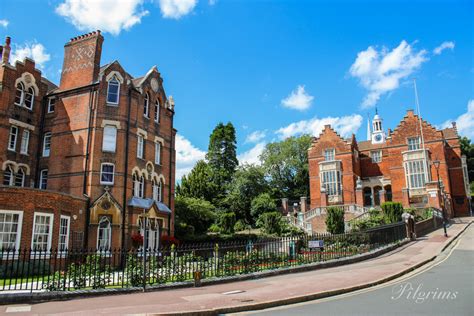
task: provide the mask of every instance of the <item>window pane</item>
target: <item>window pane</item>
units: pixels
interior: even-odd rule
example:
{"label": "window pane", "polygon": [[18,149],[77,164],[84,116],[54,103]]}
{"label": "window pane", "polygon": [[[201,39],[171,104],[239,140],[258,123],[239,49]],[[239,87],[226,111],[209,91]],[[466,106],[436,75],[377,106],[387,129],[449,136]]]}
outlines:
{"label": "window pane", "polygon": [[11,250],[16,248],[16,243],[19,236],[19,213],[12,214],[14,213],[0,213],[0,250]]}
{"label": "window pane", "polygon": [[104,127],[103,142],[103,151],[114,152],[115,152],[116,148],[116,143],[117,127],[108,125]]}

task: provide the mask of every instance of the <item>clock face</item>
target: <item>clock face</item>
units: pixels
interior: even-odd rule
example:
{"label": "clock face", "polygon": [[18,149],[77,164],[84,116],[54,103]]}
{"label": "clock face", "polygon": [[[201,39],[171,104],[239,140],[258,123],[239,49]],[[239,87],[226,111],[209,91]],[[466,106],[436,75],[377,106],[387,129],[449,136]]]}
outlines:
{"label": "clock face", "polygon": [[377,142],[381,141],[382,139],[382,135],[380,134],[376,134],[378,135],[374,135],[376,136],[374,137]]}

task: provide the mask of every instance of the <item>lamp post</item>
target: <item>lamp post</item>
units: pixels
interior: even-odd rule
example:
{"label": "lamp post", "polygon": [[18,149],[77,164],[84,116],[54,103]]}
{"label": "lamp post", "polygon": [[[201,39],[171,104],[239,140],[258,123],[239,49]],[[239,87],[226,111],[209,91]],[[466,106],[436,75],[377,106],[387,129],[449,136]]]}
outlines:
{"label": "lamp post", "polygon": [[441,199],[441,205],[443,220],[443,224],[444,234],[446,238],[447,236],[447,227],[445,210],[444,205],[444,197],[441,192],[441,186],[439,174],[440,161],[438,160],[436,160],[431,163],[435,166],[437,174],[437,180],[438,192],[439,196]]}

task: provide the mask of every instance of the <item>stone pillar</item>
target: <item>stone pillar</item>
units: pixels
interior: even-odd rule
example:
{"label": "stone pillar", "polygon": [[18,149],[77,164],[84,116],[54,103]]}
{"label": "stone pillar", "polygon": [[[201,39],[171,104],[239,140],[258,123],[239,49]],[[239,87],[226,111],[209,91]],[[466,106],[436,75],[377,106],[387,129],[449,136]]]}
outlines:
{"label": "stone pillar", "polygon": [[308,208],[307,207],[307,198],[305,197],[300,197],[300,209],[302,213],[305,213],[306,212]]}
{"label": "stone pillar", "polygon": [[326,191],[321,191],[321,207],[326,207],[328,203],[328,201]]}
{"label": "stone pillar", "polygon": [[360,206],[364,206],[364,199],[363,190],[362,188],[358,189],[360,188],[356,189],[356,204]]}
{"label": "stone pillar", "polygon": [[371,206],[375,206],[375,200],[374,189],[375,188],[371,187]]}
{"label": "stone pillar", "polygon": [[379,196],[380,205],[382,205],[385,201],[386,203],[386,199],[385,195],[386,191],[383,189],[378,192]]}
{"label": "stone pillar", "polygon": [[409,189],[405,188],[403,189],[402,190],[402,204],[404,208],[408,208],[410,207],[409,198]]}

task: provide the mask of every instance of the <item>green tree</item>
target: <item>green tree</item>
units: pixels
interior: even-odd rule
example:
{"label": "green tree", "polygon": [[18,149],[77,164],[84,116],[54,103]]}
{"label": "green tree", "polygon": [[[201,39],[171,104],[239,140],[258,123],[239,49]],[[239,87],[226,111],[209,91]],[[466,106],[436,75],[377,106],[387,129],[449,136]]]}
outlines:
{"label": "green tree", "polygon": [[221,212],[219,216],[219,223],[220,231],[226,234],[233,234],[234,232],[234,227],[236,223],[236,216],[234,212]]}
{"label": "green tree", "polygon": [[401,203],[397,202],[383,202],[381,206],[383,212],[387,223],[394,223],[398,222],[402,220],[402,215],[404,211],[403,206]]}
{"label": "green tree", "polygon": [[266,233],[271,234],[276,234],[280,235],[284,226],[283,221],[284,220],[282,217],[281,213],[277,212],[267,212],[269,213],[265,213],[261,214],[257,221],[257,226],[262,228]]}
{"label": "green tree", "polygon": [[285,197],[291,199],[298,199],[302,196],[307,196],[309,192],[309,178],[308,157],[307,153],[312,141],[312,136],[308,135],[303,135],[299,137],[290,137],[282,141],[267,144],[260,158],[266,174],[269,178],[271,187],[275,189],[274,198],[280,198]]}
{"label": "green tree", "polygon": [[262,193],[252,200],[250,209],[251,215],[254,219],[257,219],[262,214],[276,211],[276,204],[273,198],[267,193]]}
{"label": "green tree", "polygon": [[235,129],[232,123],[228,122],[226,125],[219,123],[214,129],[210,136],[208,151],[206,155],[206,158],[213,172],[214,180],[215,184],[222,188],[224,186],[230,182],[235,171],[238,165],[238,162],[236,152],[236,143],[237,145]]}
{"label": "green tree", "polygon": [[176,233],[178,238],[185,238],[190,236],[184,236],[187,234],[201,234],[206,233],[210,226],[214,221],[216,217],[215,208],[211,203],[205,200],[196,198],[177,196],[175,200],[175,219]]}
{"label": "green tree", "polygon": [[252,200],[260,194],[269,191],[269,187],[265,179],[264,173],[261,167],[253,165],[244,165],[239,167],[235,173],[231,182],[228,187],[227,195],[223,203],[225,207],[236,214],[237,219],[245,220],[248,224],[253,224],[257,218],[252,218],[250,212]]}
{"label": "green tree", "polygon": [[472,182],[474,181],[474,144],[471,144],[471,140],[470,139],[466,137],[461,137],[460,140],[461,154],[466,156],[467,164],[468,169],[469,181]]}
{"label": "green tree", "polygon": [[328,232],[332,234],[339,234],[344,233],[345,229],[344,220],[344,212],[343,208],[337,207],[329,207],[327,210],[327,216],[325,221],[326,227]]}
{"label": "green tree", "polygon": [[204,160],[199,160],[189,174],[187,176],[183,176],[181,183],[176,189],[176,195],[182,197],[187,197],[203,199],[212,203],[216,197],[218,190],[217,186],[213,181],[213,174],[211,168]]}

